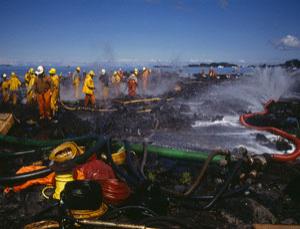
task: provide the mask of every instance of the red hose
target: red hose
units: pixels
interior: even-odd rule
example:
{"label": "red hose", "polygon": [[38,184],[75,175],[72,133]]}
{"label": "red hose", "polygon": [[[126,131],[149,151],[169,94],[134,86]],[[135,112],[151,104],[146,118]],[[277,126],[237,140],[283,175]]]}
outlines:
{"label": "red hose", "polygon": [[269,100],[264,106],[264,111],[255,113],[241,115],[240,117],[240,121],[244,126],[258,130],[271,132],[272,133],[280,136],[287,139],[292,142],[293,142],[296,148],[295,149],[292,153],[288,154],[277,154],[275,153],[271,155],[274,160],[281,161],[291,161],[296,160],[296,158],[300,156],[300,139],[279,129],[274,127],[262,126],[255,126],[248,123],[247,124],[247,119],[253,117],[257,115],[265,115],[269,113],[269,112],[268,108],[271,103],[276,102],[273,100]]}
{"label": "red hose", "polygon": [[106,203],[113,204],[119,204],[125,201],[130,195],[130,190],[126,183],[113,178],[112,179],[108,179],[101,181],[100,182],[102,186],[103,197]]}

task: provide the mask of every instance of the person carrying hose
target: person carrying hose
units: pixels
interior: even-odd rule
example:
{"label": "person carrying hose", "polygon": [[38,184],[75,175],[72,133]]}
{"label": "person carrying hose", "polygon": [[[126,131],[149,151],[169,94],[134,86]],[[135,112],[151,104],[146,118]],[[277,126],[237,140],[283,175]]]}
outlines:
{"label": "person carrying hose", "polygon": [[36,93],[37,97],[38,104],[39,110],[40,120],[44,120],[46,117],[49,121],[50,120],[52,119],[51,114],[51,108],[50,104],[51,98],[51,94],[52,81],[50,77],[45,75],[45,71],[43,66],[39,66],[37,69],[36,73],[37,77],[34,84],[34,92]]}
{"label": "person carrying hose", "polygon": [[21,83],[17,76],[15,72],[12,72],[11,75],[10,79],[9,88],[10,93],[12,96],[12,104],[15,106],[17,103],[19,88],[21,85]]}
{"label": "person carrying hose", "polygon": [[49,72],[52,81],[52,85],[51,92],[52,92],[50,104],[51,109],[53,117],[55,114],[58,110],[58,105],[59,93],[60,77],[56,74],[56,70],[55,68],[51,68]]}
{"label": "person carrying hose", "polygon": [[138,71],[139,70],[135,69],[133,74],[130,75],[127,82],[128,90],[128,94],[130,97],[134,97],[136,96],[136,92],[138,83],[137,75],[138,77]]}
{"label": "person carrying hose", "polygon": [[32,67],[27,74],[25,76],[25,81],[27,92],[26,98],[27,100],[27,104],[30,105],[36,102],[36,96],[33,89],[36,78],[36,75],[34,74],[34,70]]}
{"label": "person carrying hose", "polygon": [[94,71],[92,69],[86,76],[83,87],[82,91],[85,95],[85,97],[84,104],[86,108],[90,102],[93,107],[94,107],[96,101],[94,93],[95,89],[93,78],[95,75]]}
{"label": "person carrying hose", "polygon": [[2,94],[2,99],[4,104],[7,104],[9,100],[10,96],[9,89],[10,85],[9,87],[10,82],[6,74],[5,73],[2,75],[3,81],[1,86]]}
{"label": "person carrying hose", "polygon": [[144,95],[147,91],[148,87],[148,81],[151,71],[149,68],[143,67],[142,78],[142,85],[143,93]]}
{"label": "person carrying hose", "polygon": [[78,99],[79,99],[80,95],[79,91],[80,83],[80,71],[81,71],[80,67],[77,67],[75,71],[72,76],[74,90],[75,98]]}

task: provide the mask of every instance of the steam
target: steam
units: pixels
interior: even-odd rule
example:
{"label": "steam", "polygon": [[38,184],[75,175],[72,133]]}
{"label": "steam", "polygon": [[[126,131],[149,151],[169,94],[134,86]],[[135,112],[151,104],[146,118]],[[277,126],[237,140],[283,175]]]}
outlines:
{"label": "steam", "polygon": [[[201,94],[194,102],[198,102],[198,107],[194,107],[194,111],[203,112],[207,115],[217,114],[224,115],[237,115],[248,110],[254,112],[262,109],[264,103],[271,99],[277,100],[282,96],[288,96],[291,94],[290,90],[295,82],[294,78],[289,76],[287,72],[283,68],[277,67],[275,68],[256,68],[251,72],[241,77],[235,81],[230,80],[221,84],[214,85]],[[188,101],[188,103],[193,101]]]}

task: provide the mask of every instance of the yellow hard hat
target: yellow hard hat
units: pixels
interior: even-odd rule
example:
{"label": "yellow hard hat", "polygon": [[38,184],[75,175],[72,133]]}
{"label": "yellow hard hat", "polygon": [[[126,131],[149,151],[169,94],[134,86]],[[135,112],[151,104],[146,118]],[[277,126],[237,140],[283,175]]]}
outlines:
{"label": "yellow hard hat", "polygon": [[29,71],[29,73],[33,74],[34,73],[34,69],[32,68],[30,68]]}
{"label": "yellow hard hat", "polygon": [[76,70],[79,71],[82,69],[78,66],[77,68],[76,66]]}
{"label": "yellow hard hat", "polygon": [[90,72],[89,70],[89,75],[94,76],[95,76],[95,73],[92,69]]}
{"label": "yellow hard hat", "polygon": [[138,69],[136,67],[134,70],[135,75],[136,74],[138,74]]}
{"label": "yellow hard hat", "polygon": [[16,74],[17,73],[13,72],[12,71],[11,76],[16,76]]}
{"label": "yellow hard hat", "polygon": [[49,71],[49,74],[52,75],[56,74],[56,69],[55,68],[51,68]]}

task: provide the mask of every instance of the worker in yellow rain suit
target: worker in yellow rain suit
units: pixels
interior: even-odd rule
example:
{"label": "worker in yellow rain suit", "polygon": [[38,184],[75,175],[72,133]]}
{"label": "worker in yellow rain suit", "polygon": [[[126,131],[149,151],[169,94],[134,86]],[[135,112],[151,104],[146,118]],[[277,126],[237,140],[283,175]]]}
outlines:
{"label": "worker in yellow rain suit", "polygon": [[12,101],[13,105],[16,105],[17,103],[19,87],[21,86],[21,83],[16,74],[17,73],[12,72],[11,74],[9,86],[9,90],[12,96]]}
{"label": "worker in yellow rain suit", "polygon": [[24,77],[25,83],[25,85],[28,91],[28,89],[29,83],[32,76],[36,76],[34,74],[34,69],[32,68],[30,68],[26,73]]}
{"label": "worker in yellow rain suit", "polygon": [[52,92],[50,104],[52,115],[54,116],[55,114],[58,110],[58,105],[59,93],[60,77],[56,74],[56,70],[55,68],[51,68],[49,72],[52,81],[52,85],[51,90]]}
{"label": "worker in yellow rain suit", "polygon": [[34,84],[36,79],[36,75],[34,74],[34,70],[32,67],[27,74],[26,72],[25,78],[25,82],[27,91],[27,97],[26,95],[27,100],[27,104],[29,105],[34,103],[35,101],[36,103],[36,96],[33,89]]}
{"label": "worker in yellow rain suit", "polygon": [[9,87],[10,82],[9,79],[8,79],[6,74],[5,73],[2,75],[3,81],[1,87],[2,93],[2,97],[3,103],[7,104],[9,100],[10,97],[9,90],[10,85]]}
{"label": "worker in yellow rain suit", "polygon": [[94,95],[95,88],[93,78],[95,75],[94,71],[92,69],[86,76],[83,87],[82,91],[85,95],[84,105],[87,107],[90,102],[92,106],[95,106],[95,93]]}
{"label": "worker in yellow rain suit", "polygon": [[74,90],[75,98],[78,99],[79,99],[80,95],[79,91],[80,85],[80,71],[81,71],[80,67],[77,67],[75,72],[73,73],[72,78]]}
{"label": "worker in yellow rain suit", "polygon": [[143,93],[144,95],[147,91],[148,87],[148,82],[151,71],[149,68],[143,67],[142,76],[142,87]]}
{"label": "worker in yellow rain suit", "polygon": [[122,77],[118,71],[114,71],[114,72],[111,79],[113,86],[115,95],[117,98],[120,94],[120,89],[121,77]]}

